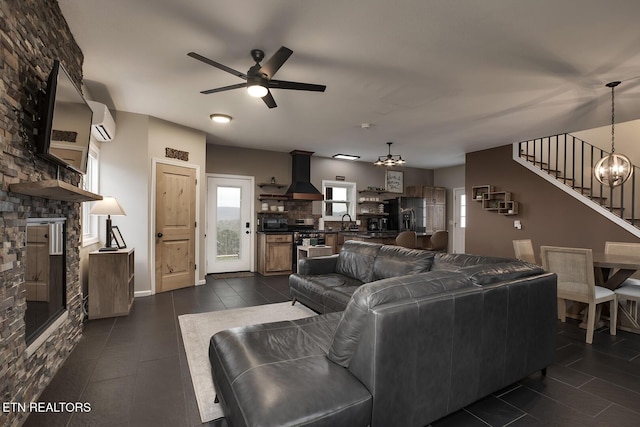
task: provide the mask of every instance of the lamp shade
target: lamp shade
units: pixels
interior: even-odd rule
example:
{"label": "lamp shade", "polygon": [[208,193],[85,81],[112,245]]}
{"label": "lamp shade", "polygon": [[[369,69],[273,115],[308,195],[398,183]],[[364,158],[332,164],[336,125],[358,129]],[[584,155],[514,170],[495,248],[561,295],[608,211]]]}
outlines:
{"label": "lamp shade", "polygon": [[114,197],[104,197],[103,199],[96,202],[89,213],[92,215],[104,215],[123,216],[127,216],[123,209],[118,202]]}

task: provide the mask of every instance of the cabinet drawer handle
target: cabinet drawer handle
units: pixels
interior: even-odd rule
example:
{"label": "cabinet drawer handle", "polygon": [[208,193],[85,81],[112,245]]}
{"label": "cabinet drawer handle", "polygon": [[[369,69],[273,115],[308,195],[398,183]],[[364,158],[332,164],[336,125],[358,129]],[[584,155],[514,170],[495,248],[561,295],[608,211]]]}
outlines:
{"label": "cabinet drawer handle", "polygon": [[158,238],[162,238],[163,237],[163,233],[159,232],[158,231],[157,236]]}

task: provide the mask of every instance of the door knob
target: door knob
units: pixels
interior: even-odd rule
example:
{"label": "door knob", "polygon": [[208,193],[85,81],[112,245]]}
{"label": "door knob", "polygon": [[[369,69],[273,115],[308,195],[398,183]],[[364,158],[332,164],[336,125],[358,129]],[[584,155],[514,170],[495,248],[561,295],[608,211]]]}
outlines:
{"label": "door knob", "polygon": [[158,238],[162,238],[163,237],[163,233],[159,232],[158,231],[157,236]]}
{"label": "door knob", "polygon": [[245,234],[250,234],[250,231],[245,231]]}

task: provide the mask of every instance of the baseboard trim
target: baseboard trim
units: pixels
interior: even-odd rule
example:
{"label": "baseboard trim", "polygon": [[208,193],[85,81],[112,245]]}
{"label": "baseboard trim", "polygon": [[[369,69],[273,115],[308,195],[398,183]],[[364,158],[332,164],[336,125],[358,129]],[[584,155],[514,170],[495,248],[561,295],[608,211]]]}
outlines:
{"label": "baseboard trim", "polygon": [[145,297],[153,295],[151,290],[146,290],[144,291],[135,291],[134,296],[135,297]]}

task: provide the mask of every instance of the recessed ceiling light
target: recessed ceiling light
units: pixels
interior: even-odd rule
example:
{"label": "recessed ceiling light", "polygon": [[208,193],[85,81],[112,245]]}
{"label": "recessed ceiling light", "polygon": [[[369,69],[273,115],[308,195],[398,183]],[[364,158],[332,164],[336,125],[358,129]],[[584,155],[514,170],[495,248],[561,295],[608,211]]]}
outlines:
{"label": "recessed ceiling light", "polygon": [[216,113],[217,114],[212,114],[211,113],[210,118],[213,122],[220,123],[229,123],[232,119],[232,117],[228,115],[224,114],[220,114]]}
{"label": "recessed ceiling light", "polygon": [[336,154],[332,156],[334,158],[348,160],[356,160],[360,158],[361,157],[356,155],[342,154]]}

